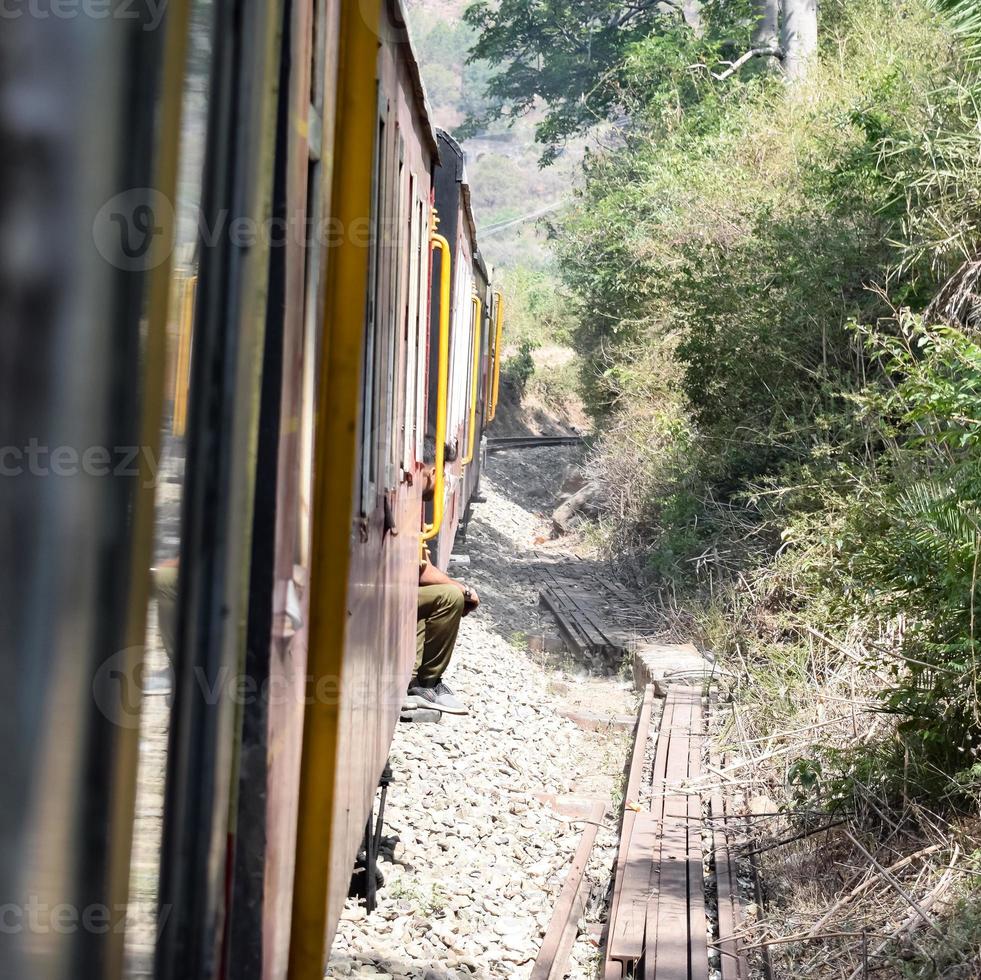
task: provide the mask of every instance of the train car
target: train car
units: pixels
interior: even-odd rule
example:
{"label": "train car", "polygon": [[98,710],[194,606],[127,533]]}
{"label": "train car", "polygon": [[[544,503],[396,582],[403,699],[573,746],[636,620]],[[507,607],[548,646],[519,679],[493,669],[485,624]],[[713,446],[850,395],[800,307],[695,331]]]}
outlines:
{"label": "train car", "polygon": [[[453,255],[453,275],[450,287],[451,303],[450,384],[448,396],[446,444],[453,457],[446,467],[445,502],[440,515],[439,531],[429,546],[435,563],[445,570],[461,526],[479,486],[482,460],[481,444],[494,400],[494,379],[499,350],[492,318],[496,316],[499,297],[491,297],[489,275],[477,243],[477,232],[463,149],[449,133],[438,129],[439,163],[434,176],[434,197],[439,230]],[[434,321],[430,346],[429,417],[437,419],[439,350],[434,340],[440,326]],[[438,304],[441,282],[437,276],[432,287],[434,309]]]}
{"label": "train car", "polygon": [[[0,36],[7,71],[0,80],[0,298],[5,324],[0,370],[6,425],[0,505],[7,551],[2,562],[4,797],[0,804],[0,899],[9,909],[70,908],[111,928],[19,929],[0,945],[0,975],[26,980],[152,976],[161,980],[245,978],[320,980],[413,664],[424,433],[441,428],[475,455],[492,400],[490,296],[468,203],[449,210],[463,228],[452,243],[432,223],[434,175],[440,155],[401,7],[395,0],[172,0],[163,17],[11,20]],[[462,462],[444,478],[446,514],[426,535],[454,527],[465,499]]]}
{"label": "train car", "polygon": [[[414,661],[424,438],[427,421],[424,398],[432,259],[432,174],[438,151],[401,7],[391,3],[382,10],[381,47],[377,70],[365,54],[363,89],[380,94],[367,122],[359,115],[356,142],[375,147],[369,172],[359,172],[357,194],[344,194],[346,226],[366,213],[373,214],[367,270],[362,253],[352,252],[350,269],[334,257],[337,289],[334,316],[350,318],[360,362],[343,381],[357,400],[329,413],[332,426],[343,426],[344,439],[357,434],[340,467],[329,474],[336,496],[321,499],[321,513],[335,515],[325,523],[313,576],[328,588],[318,594],[320,625],[330,643],[313,675],[339,678],[337,704],[316,703],[307,710],[292,929],[291,975],[306,976],[321,970],[346,897],[355,855],[364,837]],[[368,297],[362,326],[354,320],[365,273]],[[345,522],[350,474],[354,473],[354,521]],[[445,269],[450,257],[438,250],[436,262]],[[334,466],[340,459],[333,451],[324,456]]]}

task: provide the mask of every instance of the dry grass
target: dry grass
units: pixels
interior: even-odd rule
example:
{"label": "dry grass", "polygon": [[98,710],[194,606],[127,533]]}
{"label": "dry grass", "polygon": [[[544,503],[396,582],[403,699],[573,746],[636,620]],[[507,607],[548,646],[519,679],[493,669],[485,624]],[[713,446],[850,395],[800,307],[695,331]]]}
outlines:
{"label": "dry grass", "polygon": [[[863,667],[859,651],[814,635],[798,662],[773,665],[772,670],[738,662],[726,665],[753,679],[738,686],[725,708],[719,738],[730,754],[726,767],[709,777],[746,799],[749,832],[742,856],[756,855],[768,900],[741,939],[747,948],[768,954],[774,978],[857,980],[864,977],[981,978],[981,819],[956,818],[910,799],[897,800],[884,773],[856,761],[877,758],[893,736],[893,720],[872,709],[876,677]],[[847,779],[828,780],[832,759],[856,760]]]}

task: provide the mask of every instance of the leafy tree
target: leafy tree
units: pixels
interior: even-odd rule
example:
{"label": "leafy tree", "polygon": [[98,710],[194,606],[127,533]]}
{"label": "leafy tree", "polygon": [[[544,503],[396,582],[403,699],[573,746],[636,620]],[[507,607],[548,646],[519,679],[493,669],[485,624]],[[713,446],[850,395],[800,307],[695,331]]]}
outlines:
{"label": "leafy tree", "polygon": [[[495,119],[513,120],[544,104],[547,110],[535,136],[546,147],[543,163],[552,162],[564,142],[601,122],[633,118],[653,99],[665,93],[679,95],[678,77],[664,70],[678,62],[683,54],[689,75],[725,82],[760,59],[766,69],[782,61],[788,81],[801,81],[816,60],[818,44],[817,0],[639,0],[624,4],[607,0],[500,0],[478,0],[465,11],[465,20],[480,34],[470,53],[470,63],[485,61],[503,69],[488,82],[486,113],[471,114],[461,133],[469,136]],[[639,76],[639,60],[655,70]],[[966,0],[935,0],[939,3],[958,3]]]}
{"label": "leafy tree", "polygon": [[626,4],[612,0],[553,0],[543,3],[532,0],[504,0],[498,5],[481,0],[468,7],[464,19],[480,33],[470,55],[471,62],[488,61],[504,69],[488,82],[488,112],[470,118],[465,131],[471,134],[495,119],[515,120],[544,102],[548,111],[536,131],[537,140],[547,147],[543,162],[554,161],[563,142],[600,122],[615,117],[624,104],[624,92],[629,83],[631,47],[649,37],[679,37],[691,32],[698,5],[641,0]]}

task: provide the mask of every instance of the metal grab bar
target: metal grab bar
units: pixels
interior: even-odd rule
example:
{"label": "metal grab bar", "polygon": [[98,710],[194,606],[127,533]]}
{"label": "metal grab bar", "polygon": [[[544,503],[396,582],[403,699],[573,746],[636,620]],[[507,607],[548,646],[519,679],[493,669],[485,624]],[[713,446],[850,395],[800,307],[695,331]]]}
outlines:
{"label": "metal grab bar", "polygon": [[449,361],[452,257],[449,243],[445,237],[434,232],[431,238],[431,247],[441,251],[439,362],[437,399],[435,480],[433,523],[426,526],[422,536],[424,542],[437,537],[443,521],[445,505],[445,448],[447,435],[448,413]]}
{"label": "metal grab bar", "polygon": [[475,331],[473,340],[474,344],[474,352],[472,370],[472,389],[470,409],[468,451],[462,462],[463,467],[470,465],[474,458],[476,442],[476,424],[477,408],[480,373],[483,305],[479,296],[474,295],[472,299],[473,303]]}
{"label": "metal grab bar", "polygon": [[194,310],[198,278],[196,275],[183,280],[180,301],[180,309],[178,333],[178,347],[173,388],[172,435],[182,438],[186,433],[187,422]]}
{"label": "metal grab bar", "polygon": [[501,363],[501,351],[503,336],[503,324],[504,302],[503,294],[499,291],[494,293],[495,299],[496,321],[496,332],[494,354],[493,381],[490,410],[487,422],[495,421],[499,400]]}

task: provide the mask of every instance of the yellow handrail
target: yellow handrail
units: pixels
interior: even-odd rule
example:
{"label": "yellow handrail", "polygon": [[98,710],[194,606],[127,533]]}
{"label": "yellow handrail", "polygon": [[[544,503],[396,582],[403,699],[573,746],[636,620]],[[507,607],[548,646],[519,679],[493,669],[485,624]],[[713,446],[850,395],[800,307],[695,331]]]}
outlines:
{"label": "yellow handrail", "polygon": [[172,434],[178,437],[184,436],[186,432],[192,337],[195,297],[197,285],[197,275],[183,280],[178,336],[178,348],[174,379]]}
{"label": "yellow handrail", "polygon": [[470,465],[474,458],[476,443],[476,422],[480,375],[483,304],[479,296],[474,295],[472,299],[473,303],[475,328],[473,341],[474,345],[474,351],[472,371],[472,387],[469,422],[469,438],[467,455],[462,462],[463,467]]}
{"label": "yellow handrail", "polygon": [[503,338],[503,326],[504,298],[500,291],[495,292],[496,328],[493,373],[493,381],[490,410],[487,422],[492,422],[496,416],[499,400],[501,363],[501,350]]}
{"label": "yellow handrail", "polygon": [[424,541],[430,541],[438,535],[443,521],[445,504],[445,448],[447,436],[449,365],[452,258],[449,243],[444,236],[433,233],[430,246],[441,251],[440,300],[439,323],[439,369],[437,399],[435,481],[433,523],[426,526],[422,536]]}

